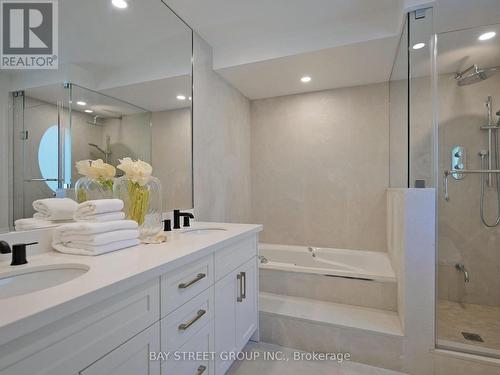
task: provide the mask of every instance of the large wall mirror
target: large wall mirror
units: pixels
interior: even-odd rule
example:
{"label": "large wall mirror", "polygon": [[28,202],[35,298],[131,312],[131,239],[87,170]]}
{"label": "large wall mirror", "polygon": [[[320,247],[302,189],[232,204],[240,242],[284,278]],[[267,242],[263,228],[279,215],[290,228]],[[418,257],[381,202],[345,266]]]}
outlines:
{"label": "large wall mirror", "polygon": [[143,160],[153,165],[153,175],[160,179],[163,189],[163,210],[169,211],[175,208],[193,208],[192,154],[192,30],[160,0],[128,0],[126,8],[115,7],[111,0],[65,0],[59,2],[59,68],[55,70],[0,70],[0,112],[2,160],[0,170],[10,181],[0,183],[0,230],[13,229],[14,220],[33,216],[32,202],[37,199],[55,196],[72,196],[78,175],[74,164],[79,160],[100,159],[116,166],[119,159],[126,157]]}

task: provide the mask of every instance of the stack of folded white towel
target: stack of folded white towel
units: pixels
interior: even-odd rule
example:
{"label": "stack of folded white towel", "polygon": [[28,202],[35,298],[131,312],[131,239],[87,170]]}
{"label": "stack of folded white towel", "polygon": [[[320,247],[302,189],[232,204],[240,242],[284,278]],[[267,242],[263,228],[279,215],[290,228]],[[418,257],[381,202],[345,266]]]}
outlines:
{"label": "stack of folded white towel", "polygon": [[137,222],[130,220],[116,220],[112,221],[98,222],[82,221],[63,225],[54,229],[52,243],[52,247],[58,251],[65,253],[84,255],[98,255],[137,245],[140,243],[138,226]]}
{"label": "stack of folded white towel", "polygon": [[73,216],[75,221],[93,221],[100,222],[109,221],[122,220],[126,217],[123,211],[124,204],[122,200],[118,199],[102,199],[100,200],[92,200],[81,203],[77,206]]}
{"label": "stack of folded white towel", "polygon": [[78,205],[74,200],[67,198],[48,198],[34,201],[33,203],[33,207],[36,212],[32,218],[20,219],[15,221],[15,230],[19,231],[37,229],[58,226],[65,223],[72,222],[74,213]]}
{"label": "stack of folded white towel", "polygon": [[124,220],[125,215],[122,211],[124,205],[122,200],[116,199],[103,199],[87,201],[79,204],[74,213],[73,217],[76,223],[66,224],[54,229],[52,247],[60,252],[67,253],[85,255],[97,255],[137,245],[139,244],[139,232],[137,222],[130,220]]}

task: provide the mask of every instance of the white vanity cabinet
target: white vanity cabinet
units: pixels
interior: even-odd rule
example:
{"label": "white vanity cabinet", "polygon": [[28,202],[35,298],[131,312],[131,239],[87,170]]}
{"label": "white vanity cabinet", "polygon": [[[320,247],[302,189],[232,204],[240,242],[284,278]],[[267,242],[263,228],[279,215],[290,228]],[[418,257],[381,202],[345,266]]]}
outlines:
{"label": "white vanity cabinet", "polygon": [[[159,349],[159,341],[147,333],[141,336],[136,336],[159,320],[159,283],[157,278],[93,305],[0,346],[0,375],[73,375],[85,373],[92,374],[91,365],[101,359],[102,361],[98,368],[112,363],[118,366],[119,360],[129,361],[131,353],[144,353],[146,340],[149,347]],[[146,362],[142,361],[136,366],[144,366]]]}
{"label": "white vanity cabinet", "polygon": [[149,361],[149,352],[158,352],[160,348],[160,337],[159,324],[156,323],[134,337],[79,373],[81,375],[160,375],[160,361]]}
{"label": "white vanity cabinet", "polygon": [[[158,272],[147,281],[132,287],[114,286],[120,291],[106,299],[75,312],[70,311],[60,319],[10,341],[0,346],[0,375],[181,375],[207,375],[224,374],[232,363],[229,353],[241,350],[258,328],[258,301],[257,233],[230,239],[204,250],[204,256],[195,256],[192,261],[183,260],[162,273]],[[168,360],[150,360],[150,352],[171,353]]]}
{"label": "white vanity cabinet", "polygon": [[[257,246],[253,238],[215,254],[216,261],[215,263],[216,275],[222,278],[215,283],[215,350],[218,355],[215,361],[215,374],[220,375],[225,373],[232,363],[230,353],[242,350],[248,341],[258,328],[258,308],[257,299],[258,295]],[[231,268],[236,265],[236,268],[225,274]],[[221,269],[225,271],[217,273]]]}

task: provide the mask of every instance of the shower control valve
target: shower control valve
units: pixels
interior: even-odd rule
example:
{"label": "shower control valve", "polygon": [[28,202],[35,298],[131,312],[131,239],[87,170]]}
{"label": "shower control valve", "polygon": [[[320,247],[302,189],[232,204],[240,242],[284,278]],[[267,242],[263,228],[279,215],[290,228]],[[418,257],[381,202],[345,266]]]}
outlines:
{"label": "shower control valve", "polygon": [[456,180],[460,180],[464,178],[464,174],[455,171],[465,170],[466,161],[466,154],[465,150],[463,146],[454,146],[451,151],[451,167],[452,171],[451,176]]}

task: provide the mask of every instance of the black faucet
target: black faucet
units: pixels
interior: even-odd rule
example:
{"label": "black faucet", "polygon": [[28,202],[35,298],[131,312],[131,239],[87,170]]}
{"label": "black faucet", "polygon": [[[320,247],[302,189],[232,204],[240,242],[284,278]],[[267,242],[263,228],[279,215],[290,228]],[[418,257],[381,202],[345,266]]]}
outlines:
{"label": "black faucet", "polygon": [[173,220],[174,226],[173,224],[173,229],[180,229],[180,218],[183,217],[184,219],[184,226],[190,226],[189,219],[194,219],[194,215],[192,213],[186,212],[182,212],[179,210],[174,210]]}
{"label": "black faucet", "polygon": [[28,263],[26,257],[26,246],[38,244],[38,242],[26,243],[21,243],[12,245],[12,250],[8,243],[4,241],[0,241],[0,254],[7,254],[12,253],[12,257],[11,266],[22,265]]}

